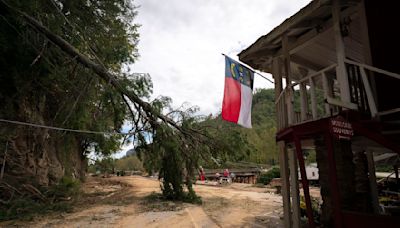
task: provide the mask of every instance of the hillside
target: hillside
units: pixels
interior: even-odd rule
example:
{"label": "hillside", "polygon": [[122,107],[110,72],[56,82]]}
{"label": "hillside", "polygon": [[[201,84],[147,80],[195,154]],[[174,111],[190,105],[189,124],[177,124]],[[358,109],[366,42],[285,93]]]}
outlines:
{"label": "hillside", "polygon": [[[224,167],[242,167],[256,166],[260,164],[276,165],[278,161],[277,147],[275,141],[276,125],[275,120],[274,89],[259,89],[255,91],[253,98],[252,117],[253,129],[247,129],[235,124],[222,120],[221,115],[206,118],[201,124],[211,126],[215,131],[210,130],[221,147],[220,148],[221,151],[214,151],[214,161],[205,159],[201,163],[204,167],[217,168],[216,161],[223,164]],[[126,156],[118,160],[120,164],[128,162],[132,156],[130,156],[134,149],[127,151]],[[117,163],[117,168],[122,169],[126,169],[121,167]]]}
{"label": "hillside", "polygon": [[216,125],[218,129],[218,137],[222,138],[230,144],[233,152],[225,154],[227,156],[222,160],[233,162],[244,162],[273,165],[277,163],[278,159],[275,140],[276,126],[275,118],[274,95],[274,89],[257,89],[253,96],[252,119],[252,129],[247,129],[235,124],[221,120],[221,115],[205,121],[208,124]]}

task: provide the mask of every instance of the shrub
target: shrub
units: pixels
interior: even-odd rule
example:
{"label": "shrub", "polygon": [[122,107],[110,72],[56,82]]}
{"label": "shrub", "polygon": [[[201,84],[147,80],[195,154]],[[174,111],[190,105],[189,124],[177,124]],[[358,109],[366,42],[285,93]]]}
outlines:
{"label": "shrub", "polygon": [[18,219],[31,220],[35,215],[39,214],[43,214],[56,211],[67,212],[72,212],[72,207],[73,199],[79,194],[80,190],[80,181],[69,177],[63,177],[58,184],[51,186],[47,188],[41,188],[44,198],[45,199],[39,199],[33,195],[29,195],[15,196],[12,200],[5,202],[0,202],[0,221],[5,220]]}
{"label": "shrub", "polygon": [[80,189],[80,182],[79,180],[64,176],[60,181],[58,184],[49,187],[45,194],[47,197],[51,197],[56,199],[61,198],[76,196],[79,193]]}
{"label": "shrub", "polygon": [[260,175],[257,180],[257,183],[261,183],[265,185],[269,184],[270,183],[272,179],[281,177],[280,176],[280,171],[279,167],[273,167],[273,168],[266,172],[261,174]]}

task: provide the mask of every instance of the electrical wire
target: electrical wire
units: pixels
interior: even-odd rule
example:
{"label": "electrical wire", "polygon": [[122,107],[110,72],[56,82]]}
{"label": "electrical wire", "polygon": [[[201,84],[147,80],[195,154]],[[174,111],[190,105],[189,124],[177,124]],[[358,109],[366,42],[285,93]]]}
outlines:
{"label": "electrical wire", "polygon": [[79,133],[93,134],[112,135],[134,135],[133,133],[129,133],[113,132],[107,132],[93,131],[85,130],[73,129],[63,128],[51,126],[44,125],[32,123],[17,121],[12,120],[0,119],[0,122],[13,124],[20,125],[35,127],[40,128],[55,130],[61,131],[65,131]]}

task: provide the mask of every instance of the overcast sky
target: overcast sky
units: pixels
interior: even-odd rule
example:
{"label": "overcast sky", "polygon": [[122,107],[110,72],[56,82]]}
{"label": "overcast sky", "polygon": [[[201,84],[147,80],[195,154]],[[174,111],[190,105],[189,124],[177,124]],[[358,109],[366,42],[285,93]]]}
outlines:
{"label": "overcast sky", "polygon": [[[234,1],[230,0],[136,0],[135,4],[140,6],[136,20],[141,26],[139,30],[140,35],[139,48],[140,59],[132,67],[134,72],[141,72],[150,73],[154,86],[154,97],[162,95],[171,97],[176,108],[184,102],[199,106],[201,114],[217,113],[221,111],[224,85],[224,59],[221,52],[237,59],[237,54],[257,40],[260,36],[264,35],[307,4],[310,0],[238,0]],[[255,75],[255,88],[270,88],[274,85]]]}
{"label": "overcast sky", "polygon": [[[154,88],[153,98],[161,95],[171,97],[175,108],[186,102],[200,107],[200,114],[216,114],[220,112],[223,97],[225,60],[221,53],[227,54],[237,60],[237,54],[284,21],[288,17],[295,13],[309,2],[308,0],[187,0],[135,0],[135,4],[139,6],[136,22],[141,25],[139,31],[140,35],[139,50],[140,58],[131,68],[132,72],[149,73],[152,77]],[[255,75],[255,88],[272,88],[273,84]],[[116,156],[120,157],[125,152],[121,152]],[[124,151],[132,146],[123,148]]]}

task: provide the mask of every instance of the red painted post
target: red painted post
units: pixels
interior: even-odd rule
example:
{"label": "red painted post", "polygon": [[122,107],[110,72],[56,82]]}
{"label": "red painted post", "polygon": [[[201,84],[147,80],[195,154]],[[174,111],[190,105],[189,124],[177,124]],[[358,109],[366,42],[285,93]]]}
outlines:
{"label": "red painted post", "polygon": [[328,130],[325,134],[324,136],[327,148],[329,164],[329,172],[330,186],[332,190],[333,198],[334,215],[334,219],[335,227],[339,228],[343,227],[343,221],[341,211],[341,205],[340,200],[339,187],[337,182],[337,178],[336,163],[334,155],[332,138]]}
{"label": "red painted post", "polygon": [[301,144],[299,137],[295,134],[294,135],[294,140],[296,151],[297,156],[299,163],[300,170],[301,176],[301,180],[303,188],[304,196],[305,196],[306,208],[309,225],[310,228],[314,228],[315,224],[313,216],[311,201],[310,197],[308,180],[306,174],[304,159],[302,151]]}

